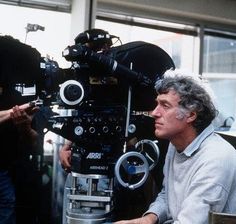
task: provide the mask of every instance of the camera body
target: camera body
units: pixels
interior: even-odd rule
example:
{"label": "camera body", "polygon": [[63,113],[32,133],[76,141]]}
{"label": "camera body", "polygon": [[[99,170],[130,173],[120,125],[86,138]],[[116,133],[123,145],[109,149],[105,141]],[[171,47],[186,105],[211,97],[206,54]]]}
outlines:
{"label": "camera body", "polygon": [[[72,171],[90,174],[97,173],[112,175],[112,171],[114,164],[123,153],[123,145],[131,139],[137,136],[139,140],[146,135],[148,129],[149,135],[153,136],[154,130],[153,118],[144,114],[146,112],[151,111],[155,106],[156,93],[154,87],[156,79],[161,78],[163,74],[166,70],[174,67],[172,60],[166,52],[157,46],[149,43],[138,41],[115,47],[99,53],[93,51],[86,46],[78,44],[70,47],[64,50],[63,54],[66,59],[72,62],[71,73],[64,76],[71,79],[65,81],[60,87],[59,102],[63,107],[73,109],[71,116],[55,116],[49,120],[50,130],[70,140],[84,150],[72,150]],[[85,165],[80,165],[80,170],[73,162],[78,160],[87,161]],[[98,158],[90,158],[93,152]],[[99,168],[94,171],[94,166]],[[98,163],[96,166],[93,163]],[[88,164],[91,164],[90,169]]]}
{"label": "camera body", "polygon": [[[154,138],[154,120],[148,112],[154,109],[156,94],[154,86],[157,79],[161,77],[166,70],[174,67],[174,63],[167,53],[157,46],[141,41],[136,41],[96,53],[85,45],[77,44],[66,48],[62,55],[68,60],[72,62],[71,74],[65,77],[73,77],[65,81],[60,88],[59,100],[65,108],[70,108],[73,112],[68,116],[55,116],[49,119],[50,130],[70,140],[74,143],[71,149],[72,154],[71,161],[72,184],[71,190],[68,194],[68,203],[66,207],[66,217],[67,223],[101,223],[113,221],[114,210],[116,206],[116,193],[117,182],[121,187],[133,190],[143,185],[147,178],[149,172],[159,159],[159,150]],[[85,179],[88,184],[86,192],[79,188],[81,179]],[[101,189],[99,189],[99,182],[107,182]]]}

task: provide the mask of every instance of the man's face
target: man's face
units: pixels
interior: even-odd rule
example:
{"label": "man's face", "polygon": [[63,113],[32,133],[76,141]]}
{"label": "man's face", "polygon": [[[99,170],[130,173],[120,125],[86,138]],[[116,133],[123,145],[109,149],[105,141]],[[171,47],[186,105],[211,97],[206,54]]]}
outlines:
{"label": "man's face", "polygon": [[171,141],[173,139],[180,137],[183,132],[184,134],[185,128],[189,125],[187,121],[187,114],[180,110],[179,104],[180,98],[178,94],[175,91],[171,90],[167,93],[158,95],[156,100],[157,104],[156,108],[152,111],[151,115],[155,118],[155,134],[157,137],[167,139]]}

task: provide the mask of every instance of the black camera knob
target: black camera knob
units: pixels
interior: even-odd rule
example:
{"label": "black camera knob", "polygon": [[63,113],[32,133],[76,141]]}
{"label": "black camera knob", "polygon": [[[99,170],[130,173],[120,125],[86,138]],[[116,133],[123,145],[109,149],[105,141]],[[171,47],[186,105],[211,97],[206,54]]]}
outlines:
{"label": "black camera knob", "polygon": [[109,129],[108,126],[104,126],[102,129],[104,133],[108,133]]}
{"label": "black camera knob", "polygon": [[93,134],[94,134],[96,130],[95,127],[90,127],[89,130],[90,133]]}
{"label": "black camera knob", "polygon": [[122,129],[121,126],[117,125],[116,127],[116,131],[119,132],[121,132]]}
{"label": "black camera knob", "polygon": [[82,92],[81,88],[77,85],[71,84],[67,86],[64,91],[65,96],[68,100],[72,101],[77,100],[77,98],[81,96]]}

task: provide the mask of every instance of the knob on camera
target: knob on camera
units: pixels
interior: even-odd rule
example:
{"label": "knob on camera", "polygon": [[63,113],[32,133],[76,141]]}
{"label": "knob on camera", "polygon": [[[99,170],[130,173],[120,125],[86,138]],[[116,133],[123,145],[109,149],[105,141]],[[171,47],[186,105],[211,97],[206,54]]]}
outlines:
{"label": "knob on camera", "polygon": [[70,106],[74,106],[77,105],[83,100],[84,96],[84,89],[83,87],[78,81],[74,80],[68,80],[62,84],[60,88],[60,97],[63,103]]}

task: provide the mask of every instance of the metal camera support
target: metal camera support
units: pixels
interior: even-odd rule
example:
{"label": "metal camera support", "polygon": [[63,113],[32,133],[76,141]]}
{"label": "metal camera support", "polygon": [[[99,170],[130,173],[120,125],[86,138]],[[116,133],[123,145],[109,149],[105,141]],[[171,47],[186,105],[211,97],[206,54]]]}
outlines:
{"label": "metal camera support", "polygon": [[[107,222],[113,208],[113,179],[109,179],[107,176],[101,175],[85,175],[72,172],[71,181],[71,187],[67,195],[66,216],[66,224],[98,224]],[[106,186],[99,189],[98,185],[98,181],[102,179],[105,180],[107,184]],[[81,187],[81,182],[78,182],[78,179],[82,180],[82,178],[87,185],[86,189]]]}

